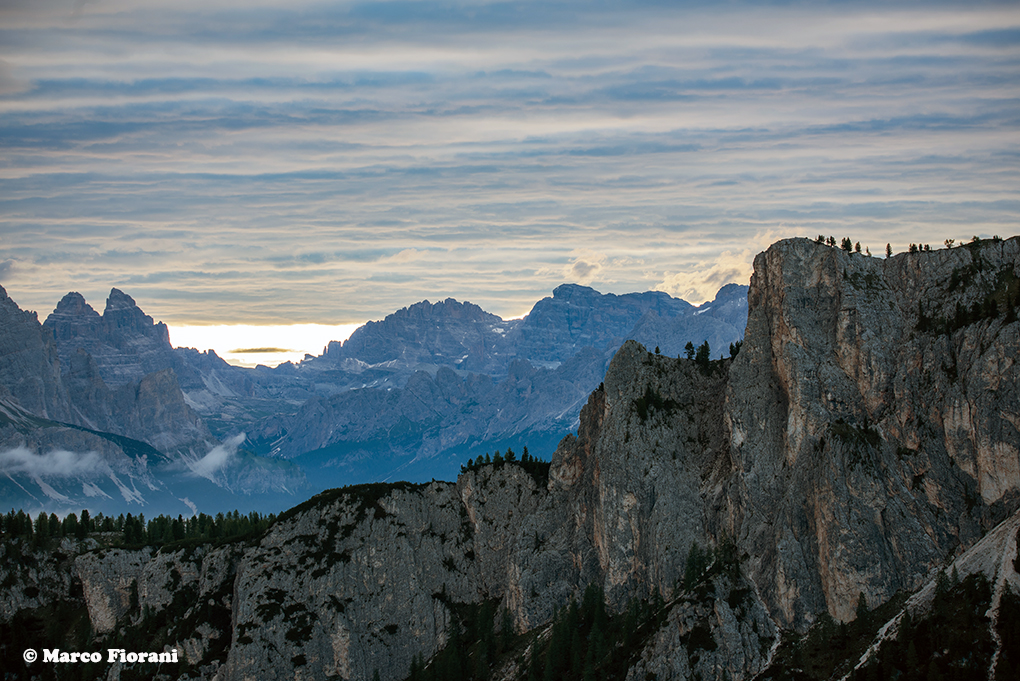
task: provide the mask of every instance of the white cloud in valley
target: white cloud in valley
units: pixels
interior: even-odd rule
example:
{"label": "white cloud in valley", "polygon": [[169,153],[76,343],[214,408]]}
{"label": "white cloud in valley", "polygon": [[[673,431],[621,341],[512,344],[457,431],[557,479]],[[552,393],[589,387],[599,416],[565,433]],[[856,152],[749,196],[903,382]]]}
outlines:
{"label": "white cloud in valley", "polygon": [[109,465],[98,452],[88,451],[80,453],[59,449],[43,453],[36,453],[23,446],[0,452],[0,472],[10,475],[21,474],[34,478],[57,477],[61,478],[84,477],[99,475],[109,475],[111,470]]}
{"label": "white cloud in valley", "polygon": [[188,463],[188,467],[196,475],[215,482],[218,475],[231,465],[236,458],[238,448],[244,441],[246,437],[245,433],[240,433],[211,448],[208,453],[201,458]]}

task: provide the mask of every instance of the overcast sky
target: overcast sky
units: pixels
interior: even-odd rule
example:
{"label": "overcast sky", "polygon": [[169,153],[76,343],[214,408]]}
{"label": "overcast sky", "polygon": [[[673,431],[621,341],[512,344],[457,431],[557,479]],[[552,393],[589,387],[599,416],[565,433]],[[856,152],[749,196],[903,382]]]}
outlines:
{"label": "overcast sky", "polygon": [[698,304],[727,282],[747,283],[753,255],[780,237],[847,235],[878,254],[891,245],[1020,233],[1020,11],[1015,4],[563,2],[332,2],[236,0],[0,0],[0,282],[16,302],[45,316],[66,291],[80,290],[100,312],[112,285],[132,295],[148,313],[168,323],[362,323],[424,298],[469,300],[503,317],[519,316],[561,282],[575,282],[618,293],[658,288]]}

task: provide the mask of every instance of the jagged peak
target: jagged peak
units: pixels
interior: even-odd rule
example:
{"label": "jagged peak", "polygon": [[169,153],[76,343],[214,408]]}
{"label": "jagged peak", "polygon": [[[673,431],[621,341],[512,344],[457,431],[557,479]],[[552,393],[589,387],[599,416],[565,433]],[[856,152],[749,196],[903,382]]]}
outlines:
{"label": "jagged peak", "polygon": [[479,306],[468,301],[458,301],[451,297],[442,300],[432,304],[428,299],[403,308],[392,314],[387,316],[387,319],[394,318],[415,316],[438,317],[466,317],[489,318],[495,316],[487,312]]}
{"label": "jagged peak", "polygon": [[119,289],[115,288],[111,288],[111,292],[106,302],[106,311],[136,308],[138,307],[134,299]]}
{"label": "jagged peak", "polygon": [[582,305],[622,302],[626,304],[641,306],[651,305],[657,307],[663,306],[674,309],[687,310],[693,309],[694,306],[680,298],[676,298],[663,291],[653,290],[621,294],[603,293],[593,288],[576,284],[562,284],[553,290],[553,295],[542,299],[536,303],[532,311],[554,303],[558,304],[576,302]]}
{"label": "jagged peak", "polygon": [[566,283],[558,286],[552,292],[554,298],[568,298],[578,296],[583,296],[587,297],[604,295],[602,293],[593,288],[577,284]]}
{"label": "jagged peak", "polygon": [[99,317],[99,313],[89,305],[84,297],[81,293],[72,291],[66,294],[57,304],[52,314],[92,317]]}

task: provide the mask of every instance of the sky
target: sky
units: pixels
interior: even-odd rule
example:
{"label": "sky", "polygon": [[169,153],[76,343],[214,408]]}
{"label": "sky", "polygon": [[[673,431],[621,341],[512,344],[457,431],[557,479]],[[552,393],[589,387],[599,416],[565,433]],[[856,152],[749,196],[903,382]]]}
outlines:
{"label": "sky", "polygon": [[358,324],[427,298],[469,300],[502,317],[519,317],[560,283],[573,282],[616,293],[658,289],[699,304],[728,282],[748,283],[754,256],[780,237],[848,236],[876,254],[918,243],[1020,233],[1020,10],[1016,3],[544,2],[331,2],[244,0],[0,0],[0,283],[20,306],[47,315],[66,291],[80,291],[100,312],[111,287],[123,289],[149,314],[174,328],[205,325]]}

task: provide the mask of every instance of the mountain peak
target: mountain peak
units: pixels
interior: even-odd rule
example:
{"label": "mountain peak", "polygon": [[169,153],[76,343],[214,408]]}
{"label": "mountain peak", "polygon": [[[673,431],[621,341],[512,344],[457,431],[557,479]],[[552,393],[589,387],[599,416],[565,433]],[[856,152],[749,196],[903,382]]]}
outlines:
{"label": "mountain peak", "polygon": [[106,311],[137,308],[137,304],[133,298],[117,288],[112,288],[106,303]]}
{"label": "mountain peak", "polygon": [[497,317],[485,311],[479,306],[467,301],[461,302],[451,297],[431,304],[427,299],[409,306],[387,316],[384,322],[393,319],[405,317],[410,318],[439,318],[458,319],[470,321],[496,321]]}
{"label": "mountain peak", "polygon": [[604,295],[593,288],[577,284],[566,283],[558,286],[553,290],[553,298],[563,299],[575,297],[590,297]]}
{"label": "mountain peak", "polygon": [[99,313],[89,305],[83,296],[78,292],[69,292],[59,301],[52,314],[59,315],[68,315],[78,317],[99,317]]}

